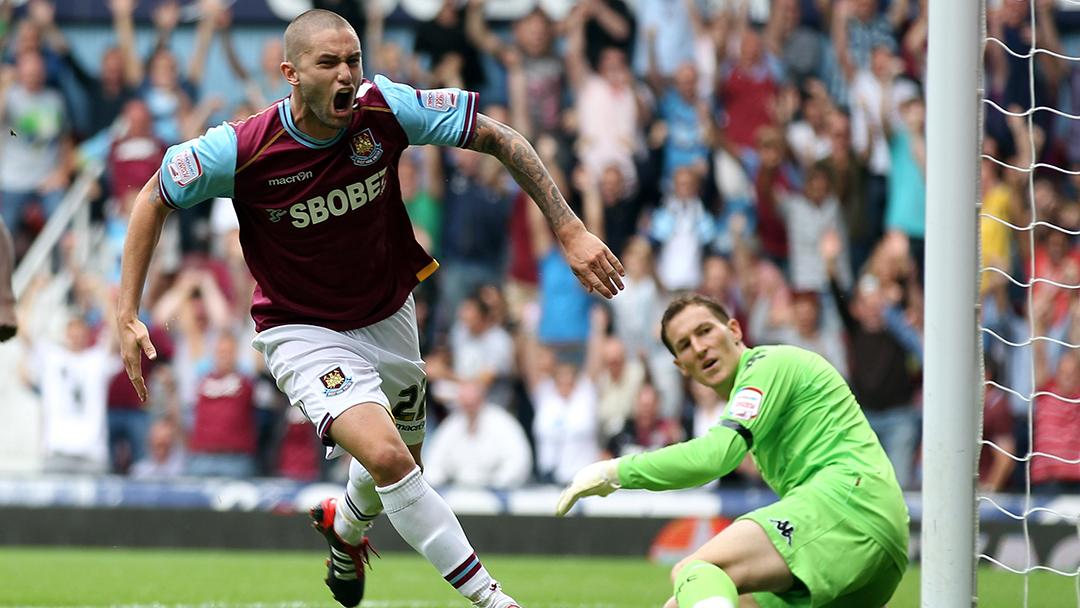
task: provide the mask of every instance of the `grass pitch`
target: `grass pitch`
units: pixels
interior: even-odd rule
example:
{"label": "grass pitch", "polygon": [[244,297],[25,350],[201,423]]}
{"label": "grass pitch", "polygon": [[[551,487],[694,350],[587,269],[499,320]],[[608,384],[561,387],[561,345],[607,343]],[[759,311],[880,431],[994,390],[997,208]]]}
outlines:
{"label": "grass pitch", "polygon": [[[338,608],[323,583],[325,554],[305,552],[221,551],[48,548],[4,548],[0,548],[0,606],[50,607],[199,608]],[[670,593],[667,568],[640,559],[486,556],[484,564],[526,608],[660,608]],[[374,560],[363,605],[368,608],[468,608],[468,604],[442,580],[427,562],[413,554],[390,554]],[[1028,606],[1041,608],[1080,607],[1074,579],[1038,572],[1030,578]],[[985,568],[980,573],[980,607],[1019,608],[1023,606],[1023,577]],[[919,605],[919,572],[910,569],[889,607],[914,608]]]}

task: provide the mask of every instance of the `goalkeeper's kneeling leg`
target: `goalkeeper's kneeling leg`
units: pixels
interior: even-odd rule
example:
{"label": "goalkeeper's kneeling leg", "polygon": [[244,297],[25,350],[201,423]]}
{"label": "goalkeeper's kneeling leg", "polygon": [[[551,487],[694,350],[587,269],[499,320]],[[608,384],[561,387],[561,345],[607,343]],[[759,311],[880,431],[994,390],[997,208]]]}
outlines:
{"label": "goalkeeper's kneeling leg", "polygon": [[734,608],[738,606],[738,591],[733,581],[722,569],[711,563],[701,560],[693,560],[682,566],[675,576],[674,581],[675,598],[679,608]]}

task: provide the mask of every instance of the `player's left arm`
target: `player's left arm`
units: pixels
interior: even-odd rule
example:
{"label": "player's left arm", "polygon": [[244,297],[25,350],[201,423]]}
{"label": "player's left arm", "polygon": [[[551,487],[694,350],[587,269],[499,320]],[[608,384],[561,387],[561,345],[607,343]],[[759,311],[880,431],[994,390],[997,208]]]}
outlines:
{"label": "player's left arm", "polygon": [[532,198],[544,214],[562,244],[571,267],[581,283],[588,289],[610,298],[624,287],[621,278],[625,274],[621,263],[600,239],[588,231],[583,223],[572,211],[530,142],[510,126],[478,113],[475,128],[467,148],[493,156],[500,160],[517,182]]}

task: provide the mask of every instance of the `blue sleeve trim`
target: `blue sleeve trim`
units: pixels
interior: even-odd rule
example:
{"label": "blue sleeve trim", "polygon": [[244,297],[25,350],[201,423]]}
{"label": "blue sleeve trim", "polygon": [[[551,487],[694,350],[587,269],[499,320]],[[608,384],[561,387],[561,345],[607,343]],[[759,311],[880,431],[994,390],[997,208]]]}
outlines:
{"label": "blue sleeve trim", "polygon": [[476,93],[453,88],[418,90],[404,84],[394,82],[381,75],[376,75],[373,81],[383,95],[395,117],[406,133],[410,144],[417,145],[435,145],[463,147],[470,143],[475,126],[478,97]]}
{"label": "blue sleeve trim", "polygon": [[208,130],[206,134],[195,139],[173,146],[166,151],[159,172],[159,187],[163,202],[175,209],[189,208],[197,204],[217,197],[232,198],[237,157],[237,138],[234,128],[226,123]]}

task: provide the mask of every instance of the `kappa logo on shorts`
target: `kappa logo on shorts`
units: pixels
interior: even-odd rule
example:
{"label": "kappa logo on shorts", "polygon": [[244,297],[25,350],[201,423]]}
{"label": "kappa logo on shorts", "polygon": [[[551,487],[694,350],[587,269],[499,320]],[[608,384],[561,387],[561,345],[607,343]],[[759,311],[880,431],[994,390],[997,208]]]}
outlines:
{"label": "kappa logo on shorts", "polygon": [[340,365],[329,372],[321,376],[320,379],[325,388],[324,394],[328,397],[336,396],[344,392],[350,387],[353,382],[352,378],[345,376]]}
{"label": "kappa logo on shorts", "polygon": [[782,537],[786,539],[788,545],[792,546],[792,536],[795,528],[791,525],[789,520],[785,519],[782,520],[778,519],[769,518],[768,521],[774,524]]}

